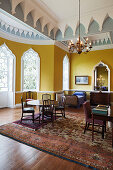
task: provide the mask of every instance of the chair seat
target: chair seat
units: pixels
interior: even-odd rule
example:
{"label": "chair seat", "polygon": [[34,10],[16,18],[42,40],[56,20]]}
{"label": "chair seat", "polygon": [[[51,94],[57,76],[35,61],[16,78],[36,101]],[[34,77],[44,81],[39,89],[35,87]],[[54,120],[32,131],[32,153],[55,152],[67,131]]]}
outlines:
{"label": "chair seat", "polygon": [[28,112],[26,113],[30,112],[28,113],[34,112],[34,108],[32,107],[28,107],[30,108],[23,108],[23,112]]}
{"label": "chair seat", "polygon": [[64,109],[64,106],[55,106],[55,110]]}

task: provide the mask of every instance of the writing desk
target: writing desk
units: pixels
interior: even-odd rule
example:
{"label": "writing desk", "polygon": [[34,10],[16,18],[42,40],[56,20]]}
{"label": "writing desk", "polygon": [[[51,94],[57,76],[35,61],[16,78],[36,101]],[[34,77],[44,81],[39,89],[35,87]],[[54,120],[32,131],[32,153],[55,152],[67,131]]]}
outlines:
{"label": "writing desk", "polygon": [[112,106],[108,108],[108,114],[106,115],[96,113],[92,113],[92,141],[94,141],[94,119],[96,119],[106,121],[110,121],[112,124],[112,148],[113,146],[113,106]]}

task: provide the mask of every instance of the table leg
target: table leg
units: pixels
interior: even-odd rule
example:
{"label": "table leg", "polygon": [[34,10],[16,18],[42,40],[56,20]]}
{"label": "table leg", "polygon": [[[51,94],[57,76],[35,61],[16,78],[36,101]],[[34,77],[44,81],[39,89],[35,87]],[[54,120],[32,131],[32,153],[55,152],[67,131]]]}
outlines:
{"label": "table leg", "polygon": [[92,143],[94,140],[94,118],[92,113]]}

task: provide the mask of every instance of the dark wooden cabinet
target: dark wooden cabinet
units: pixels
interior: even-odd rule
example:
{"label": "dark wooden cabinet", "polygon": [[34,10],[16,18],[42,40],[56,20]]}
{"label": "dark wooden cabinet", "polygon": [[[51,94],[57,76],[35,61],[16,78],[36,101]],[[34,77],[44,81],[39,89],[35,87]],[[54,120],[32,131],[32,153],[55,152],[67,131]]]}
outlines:
{"label": "dark wooden cabinet", "polygon": [[90,92],[90,104],[93,105],[99,105],[97,104],[106,105],[110,105],[110,93],[98,92]]}

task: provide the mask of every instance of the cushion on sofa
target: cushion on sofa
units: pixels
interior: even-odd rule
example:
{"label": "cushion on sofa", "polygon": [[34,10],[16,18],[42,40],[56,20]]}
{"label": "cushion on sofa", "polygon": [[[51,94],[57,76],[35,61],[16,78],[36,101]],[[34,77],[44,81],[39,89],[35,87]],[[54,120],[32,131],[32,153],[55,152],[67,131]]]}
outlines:
{"label": "cushion on sofa", "polygon": [[73,95],[79,96],[83,96],[84,98],[84,102],[86,99],[86,92],[82,92],[76,91],[78,92],[74,92]]}

